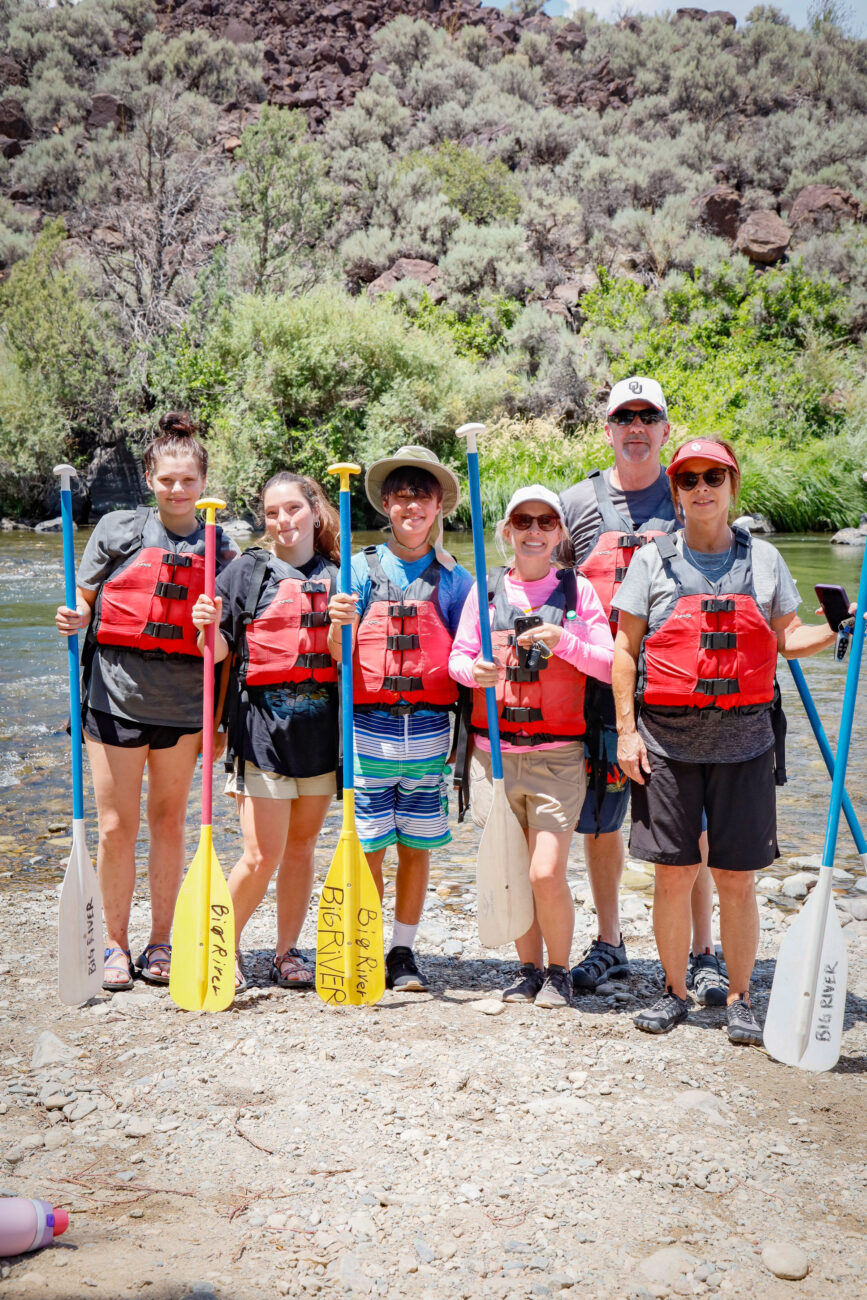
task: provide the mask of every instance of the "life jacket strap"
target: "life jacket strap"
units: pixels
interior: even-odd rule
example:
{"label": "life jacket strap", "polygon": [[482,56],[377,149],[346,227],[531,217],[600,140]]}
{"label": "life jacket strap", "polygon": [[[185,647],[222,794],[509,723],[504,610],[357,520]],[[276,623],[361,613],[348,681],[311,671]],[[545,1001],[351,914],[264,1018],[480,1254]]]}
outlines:
{"label": "life jacket strap", "polygon": [[181,626],[168,623],[150,622],[145,625],[145,635],[160,639],[169,640],[182,639],[184,634],[184,630]]}
{"label": "life jacket strap", "polygon": [[417,649],[420,647],[420,641],[418,635],[412,634],[400,634],[398,635],[389,635],[386,639],[386,645],[389,650],[403,651]]}
{"label": "life jacket strap", "polygon": [[710,613],[733,612],[736,607],[735,599],[731,597],[717,597],[713,596],[702,598],[701,604],[701,611]]}
{"label": "life jacket strap", "polygon": [[539,677],[539,670],[530,670],[517,666],[508,666],[505,670],[505,679],[507,682],[520,683],[528,683],[537,681]]}
{"label": "life jacket strap", "polygon": [[504,722],[511,723],[529,723],[543,721],[543,715],[541,710],[536,708],[522,707],[511,707],[507,706],[503,710],[501,715]]}
{"label": "life jacket strap", "polygon": [[310,611],[303,613],[300,617],[300,626],[307,628],[321,628],[330,625],[330,619],[327,610],[324,611]]}
{"label": "life jacket strap", "polygon": [[713,678],[703,679],[699,678],[695,688],[697,693],[706,695],[717,696],[733,695],[740,692],[740,684],[736,678]]}
{"label": "life jacket strap", "polygon": [[328,588],[327,584],[311,580],[302,583],[301,588],[302,593],[307,594],[322,594],[327,592]]}
{"label": "life jacket strap", "polygon": [[175,583],[163,582],[158,582],[155,587],[155,596],[172,600],[186,600],[189,595],[189,588]]}
{"label": "life jacket strap", "polygon": [[423,680],[419,677],[413,677],[396,675],[384,677],[383,682],[383,689],[388,691],[401,692],[410,692],[421,691],[423,688]]}
{"label": "life jacket strap", "polygon": [[162,556],[162,565],[178,568],[187,568],[192,566],[193,558],[192,554],[187,554],[171,552],[164,552]]}
{"label": "life jacket strap", "polygon": [[733,632],[702,632],[700,638],[700,646],[702,649],[721,650],[727,650],[736,648],[737,642],[737,634]]}
{"label": "life jacket strap", "polygon": [[319,669],[331,668],[334,662],[329,654],[321,654],[311,653],[299,655],[295,662],[298,667],[304,668],[312,670]]}
{"label": "life jacket strap", "polygon": [[414,618],[417,617],[417,606],[413,604],[407,604],[395,603],[388,606],[388,617],[398,619]]}

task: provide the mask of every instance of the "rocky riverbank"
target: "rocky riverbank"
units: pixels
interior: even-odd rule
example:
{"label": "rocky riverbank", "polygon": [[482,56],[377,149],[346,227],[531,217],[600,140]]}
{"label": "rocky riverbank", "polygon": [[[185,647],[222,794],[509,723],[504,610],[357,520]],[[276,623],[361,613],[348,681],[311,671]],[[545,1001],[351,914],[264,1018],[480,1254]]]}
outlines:
{"label": "rocky riverbank", "polygon": [[[311,994],[291,994],[266,985],[273,926],[271,895],[244,935],[256,985],[222,1016],[178,1012],[165,991],[143,986],[76,1010],[61,1007],[54,996],[54,891],[0,895],[0,1000],[5,1028],[0,1071],[0,1191],[47,1198],[68,1208],[71,1228],[53,1248],[2,1265],[0,1297],[266,1298],[292,1296],[526,1297],[552,1295],[639,1298],[673,1295],[852,1297],[863,1294],[865,1175],[863,1080],[867,1050],[867,928],[859,890],[841,902],[849,953],[849,1000],[841,1060],[833,1073],[812,1076],[782,1067],[759,1050],[730,1047],[719,1011],[695,1009],[687,1024],[660,1041],[635,1031],[631,1016],[660,986],[649,920],[649,874],[636,863],[627,874],[623,925],[633,973],[563,1014],[504,1004],[498,998],[512,954],[484,954],[477,945],[472,890],[454,880],[474,851],[474,833],[463,826],[433,885],[417,951],[433,988],[429,995],[386,994],[378,1007],[335,1012]],[[794,913],[762,893],[762,936],[754,997],[763,1016],[781,934]],[[577,908],[575,957],[595,930],[583,864],[576,858],[570,871]],[[795,860],[789,874],[805,877],[779,895],[792,910],[814,875]],[[318,866],[327,870],[338,826],[332,816]],[[132,931],[141,944],[147,909],[135,903]]]}

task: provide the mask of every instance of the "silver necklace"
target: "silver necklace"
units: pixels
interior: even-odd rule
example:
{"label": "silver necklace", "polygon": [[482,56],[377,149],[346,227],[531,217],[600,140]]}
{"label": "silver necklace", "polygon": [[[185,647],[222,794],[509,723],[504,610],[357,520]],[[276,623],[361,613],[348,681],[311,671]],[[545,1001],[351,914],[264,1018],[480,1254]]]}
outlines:
{"label": "silver necklace", "polygon": [[681,533],[682,543],[687,558],[702,574],[707,580],[713,583],[719,580],[727,570],[732,556],[734,545],[734,535],[731,534],[729,546],[721,556],[715,555],[709,560],[699,559],[686,542],[685,533]]}

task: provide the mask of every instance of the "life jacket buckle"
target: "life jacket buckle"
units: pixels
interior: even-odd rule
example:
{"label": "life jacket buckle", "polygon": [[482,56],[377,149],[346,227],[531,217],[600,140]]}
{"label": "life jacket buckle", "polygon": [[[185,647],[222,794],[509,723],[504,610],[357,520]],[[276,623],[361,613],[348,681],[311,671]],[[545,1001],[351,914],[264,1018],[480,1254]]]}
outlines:
{"label": "life jacket buckle", "polygon": [[173,600],[187,600],[189,593],[189,588],[175,583],[163,582],[158,582],[155,586],[154,592],[157,597]]}
{"label": "life jacket buckle", "polygon": [[700,638],[700,645],[701,649],[720,650],[727,650],[736,648],[738,635],[734,632],[702,632]]}
{"label": "life jacket buckle", "polygon": [[736,607],[736,603],[733,597],[717,597],[703,597],[701,603],[701,611],[709,613],[733,612]]}
{"label": "life jacket buckle", "polygon": [[383,682],[383,689],[396,692],[408,692],[421,691],[423,687],[423,683],[421,677],[413,677],[396,675],[384,677]]}
{"label": "life jacket buckle", "polygon": [[386,638],[386,645],[389,650],[403,651],[419,648],[420,644],[418,635],[410,634],[390,635]]}
{"label": "life jacket buckle", "polygon": [[184,632],[183,628],[178,625],[161,622],[148,622],[145,627],[144,631],[145,635],[159,639],[169,640],[182,639]]}
{"label": "life jacket buckle", "polygon": [[179,553],[167,552],[162,554],[162,565],[177,568],[188,568],[192,566],[193,559],[192,555]]}
{"label": "life jacket buckle", "polygon": [[330,655],[324,654],[309,653],[300,655],[296,658],[296,666],[312,670],[328,668],[332,666],[333,661]]}
{"label": "life jacket buckle", "polygon": [[391,618],[400,619],[413,618],[417,617],[417,606],[413,604],[406,605],[406,604],[397,603],[388,605],[388,616]]}
{"label": "life jacket buckle", "polygon": [[721,678],[703,679],[699,678],[696,684],[696,693],[713,696],[725,696],[739,693],[740,687],[736,678]]}
{"label": "life jacket buckle", "polygon": [[514,723],[530,723],[542,720],[542,711],[536,708],[522,707],[512,707],[506,706],[502,712],[502,717],[505,722]]}
{"label": "life jacket buckle", "polygon": [[301,586],[301,592],[305,594],[321,594],[326,593],[327,589],[326,585],[322,583],[313,581],[305,581]]}
{"label": "life jacket buckle", "polygon": [[323,611],[310,611],[303,613],[300,617],[300,626],[306,628],[321,628],[329,625],[330,619],[327,610]]}

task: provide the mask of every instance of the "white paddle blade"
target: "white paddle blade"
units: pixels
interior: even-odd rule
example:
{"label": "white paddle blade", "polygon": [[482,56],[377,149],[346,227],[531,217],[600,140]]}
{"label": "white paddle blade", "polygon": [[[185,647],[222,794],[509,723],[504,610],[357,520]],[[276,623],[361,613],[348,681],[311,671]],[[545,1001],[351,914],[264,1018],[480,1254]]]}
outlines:
{"label": "white paddle blade", "polygon": [[87,847],[84,821],[73,821],[73,842],[59,899],[58,946],[58,991],[61,1002],[71,1006],[81,1006],[101,991],[103,979],[103,930],[101,894]]}
{"label": "white paddle blade", "polygon": [[529,875],[529,852],[524,832],[509,804],[502,780],[494,780],[490,812],[479,843],[476,874],[479,940],[484,946],[492,948],[502,946],[520,937],[530,929],[534,918],[534,904]]}
{"label": "white paddle blade", "polygon": [[[780,946],[763,1035],[765,1048],[780,1062],[802,1069],[819,1072],[833,1068],[840,1055],[847,986],[847,955],[845,942],[833,898],[828,906],[823,933],[817,934],[823,904],[820,890],[817,886],[790,927]],[[810,960],[816,943],[822,944],[817,967]],[[818,970],[814,985],[811,974],[813,969]]]}

